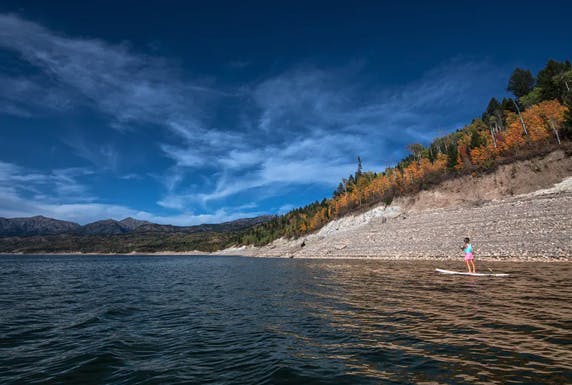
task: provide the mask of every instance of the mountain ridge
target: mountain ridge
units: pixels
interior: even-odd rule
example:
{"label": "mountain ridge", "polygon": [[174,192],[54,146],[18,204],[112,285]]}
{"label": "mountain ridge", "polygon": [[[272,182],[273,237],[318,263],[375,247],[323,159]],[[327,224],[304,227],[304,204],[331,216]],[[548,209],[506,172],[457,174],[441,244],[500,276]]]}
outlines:
{"label": "mountain ridge", "polygon": [[37,215],[38,216],[10,218],[0,217],[0,237],[18,237],[60,235],[116,235],[134,233],[190,233],[210,231],[219,232],[236,231],[268,221],[275,216],[265,215],[249,218],[242,218],[232,221],[215,224],[205,224],[190,226],[179,226],[159,224],[128,217],[121,220],[107,219],[100,220],[83,225],[73,222]]}

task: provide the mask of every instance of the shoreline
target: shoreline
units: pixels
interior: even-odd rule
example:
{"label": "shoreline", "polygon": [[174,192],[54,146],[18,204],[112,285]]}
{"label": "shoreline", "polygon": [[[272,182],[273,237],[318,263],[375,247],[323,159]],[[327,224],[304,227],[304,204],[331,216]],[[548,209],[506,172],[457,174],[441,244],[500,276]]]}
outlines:
{"label": "shoreline", "polygon": [[[373,260],[399,262],[426,261],[464,262],[462,256],[455,257],[435,256],[418,256],[420,257],[406,256],[399,257],[393,256],[375,256],[371,255],[351,256],[310,256],[306,255],[302,256],[273,256],[232,254],[200,252],[173,252],[139,253],[135,252],[125,253],[81,253],[77,252],[61,253],[0,253],[0,257],[7,256],[107,256],[111,257],[116,256],[185,256],[192,257],[196,256],[219,257],[262,258],[263,259],[328,260]],[[568,263],[572,262],[572,257],[567,257],[558,256],[554,257],[538,256],[514,257],[508,256],[504,257],[498,256],[491,257],[485,256],[475,259],[476,263],[480,261],[485,263],[490,262],[501,262],[521,263],[530,262],[535,263],[539,262],[550,263]]]}

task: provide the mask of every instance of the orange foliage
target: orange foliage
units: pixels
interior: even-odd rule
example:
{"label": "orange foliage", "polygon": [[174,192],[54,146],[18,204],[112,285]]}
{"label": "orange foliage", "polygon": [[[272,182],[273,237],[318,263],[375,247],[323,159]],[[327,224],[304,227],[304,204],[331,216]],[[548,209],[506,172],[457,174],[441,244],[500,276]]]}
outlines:
{"label": "orange foliage", "polygon": [[474,165],[482,166],[488,161],[493,159],[497,157],[498,153],[498,148],[495,147],[489,132],[482,130],[478,132],[480,136],[485,143],[478,147],[473,148],[469,151],[471,163]]}
{"label": "orange foliage", "polygon": [[[458,147],[458,153],[457,160],[455,168],[455,170],[461,170],[466,166],[470,165],[470,162],[468,159],[467,149],[467,145],[461,142],[459,142]],[[467,164],[467,160],[468,162],[469,164]]]}
{"label": "orange foliage", "polygon": [[433,164],[434,170],[436,172],[444,172],[447,166],[447,155],[440,153],[439,152],[436,159]]}
{"label": "orange foliage", "polygon": [[552,136],[553,131],[551,125],[551,123],[555,127],[560,127],[564,120],[564,116],[567,108],[556,100],[548,100],[532,106],[521,114],[528,128],[531,141],[538,141],[547,139]]}
{"label": "orange foliage", "polygon": [[509,111],[506,111],[507,128],[503,134],[503,140],[502,142],[503,146],[500,150],[510,150],[521,146],[525,143],[524,130],[520,121],[520,120],[516,114]]}
{"label": "orange foliage", "polygon": [[318,229],[322,224],[326,222],[326,217],[327,209],[323,208],[317,212],[310,220],[308,226],[308,230],[311,231]]}
{"label": "orange foliage", "polygon": [[470,154],[471,158],[471,162],[475,165],[484,165],[487,161],[495,158],[497,154],[497,151],[492,144],[488,143],[488,144],[475,148],[471,149]]}
{"label": "orange foliage", "polygon": [[419,167],[419,164],[415,161],[414,161],[404,168],[403,173],[403,177],[404,181],[407,186],[412,186],[413,184],[421,179],[421,171]]}
{"label": "orange foliage", "polygon": [[566,111],[566,107],[557,100],[548,100],[532,106],[526,110],[521,114],[527,128],[529,138],[525,138],[523,128],[519,118],[516,114],[507,111],[507,129],[503,134],[503,138],[501,150],[508,150],[515,149],[525,144],[527,140],[531,142],[536,142],[549,139],[552,135],[552,124],[556,128],[561,127],[564,120],[564,115]]}
{"label": "orange foliage", "polygon": [[[553,134],[553,130],[562,127],[567,109],[555,99],[537,104],[522,112],[522,117],[527,127],[528,136],[526,136],[519,117],[514,113],[506,111],[506,129],[495,133],[496,147],[487,129],[477,125],[471,130],[465,130],[456,143],[458,152],[456,170],[478,166],[485,166],[500,156],[503,152],[514,151],[528,143],[548,140]],[[356,207],[390,197],[395,193],[400,194],[418,191],[419,187],[431,177],[443,173],[447,170],[448,158],[446,154],[438,153],[433,163],[425,157],[412,161],[401,170],[396,168],[387,169],[384,174],[377,175],[371,174],[363,176],[356,181],[346,193],[337,196],[329,200],[326,206],[309,215],[300,214],[297,230],[301,233],[311,232],[323,226],[330,218],[342,216]],[[470,144],[476,128],[480,146],[471,149]]]}

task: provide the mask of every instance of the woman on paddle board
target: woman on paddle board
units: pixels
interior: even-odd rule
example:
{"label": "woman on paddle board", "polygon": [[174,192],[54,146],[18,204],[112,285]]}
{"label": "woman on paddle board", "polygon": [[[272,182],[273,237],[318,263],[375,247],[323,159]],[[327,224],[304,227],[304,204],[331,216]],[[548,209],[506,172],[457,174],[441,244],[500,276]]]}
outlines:
{"label": "woman on paddle board", "polygon": [[462,248],[465,254],[464,260],[465,260],[467,267],[469,273],[476,273],[476,269],[474,261],[473,250],[472,246],[470,243],[470,239],[465,237],[464,241],[464,245]]}

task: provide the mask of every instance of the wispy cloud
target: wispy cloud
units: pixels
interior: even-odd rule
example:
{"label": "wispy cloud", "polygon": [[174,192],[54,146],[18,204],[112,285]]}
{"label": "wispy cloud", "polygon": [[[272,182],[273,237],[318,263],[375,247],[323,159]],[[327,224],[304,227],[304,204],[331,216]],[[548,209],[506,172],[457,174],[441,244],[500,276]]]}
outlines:
{"label": "wispy cloud", "polygon": [[0,192],[4,194],[0,200],[0,216],[13,218],[18,217],[28,217],[40,214],[50,217],[75,222],[81,224],[87,224],[98,220],[111,218],[117,220],[132,217],[160,224],[167,224],[181,226],[189,226],[209,223],[214,224],[244,218],[254,217],[263,214],[259,212],[254,212],[250,210],[241,211],[234,208],[221,208],[209,214],[194,214],[189,211],[174,215],[159,215],[144,211],[134,209],[120,205],[96,203],[70,203],[56,204],[27,200],[12,193],[4,191],[0,187]]}
{"label": "wispy cloud", "polygon": [[76,179],[91,174],[90,170],[77,168],[52,170],[49,174],[38,172],[10,163],[0,162],[0,217],[26,217],[40,214],[49,217],[76,222],[83,224],[103,219],[110,218],[118,220],[128,217],[132,217],[157,223],[178,225],[185,226],[206,223],[218,223],[241,218],[257,216],[262,214],[257,208],[256,204],[250,203],[235,207],[221,207],[210,213],[197,213],[185,210],[173,215],[160,215],[147,211],[134,209],[126,205],[104,203],[100,202],[94,197],[89,195],[88,187]]}
{"label": "wispy cloud", "polygon": [[73,151],[79,157],[88,161],[92,166],[105,171],[115,172],[118,170],[120,159],[120,150],[112,143],[108,143],[101,145],[95,145],[87,143],[81,136],[77,135],[64,139],[62,139]]}
{"label": "wispy cloud", "polygon": [[43,172],[30,170],[14,164],[0,161],[0,187],[17,195],[27,195],[33,198],[60,200],[71,199],[84,202],[94,199],[88,192],[87,186],[78,181],[78,178],[93,174],[93,171],[85,168],[74,168],[56,169],[49,172]]}
{"label": "wispy cloud", "polygon": [[264,190],[267,195],[279,194],[285,186],[316,185],[335,187],[341,178],[355,170],[357,155],[361,156],[369,169],[380,170],[400,159],[405,153],[407,144],[415,142],[427,143],[440,133],[456,128],[452,122],[464,121],[484,106],[494,84],[500,83],[501,70],[487,63],[456,59],[430,71],[420,78],[404,86],[374,89],[369,84],[352,81],[360,76],[345,70],[297,69],[266,80],[243,90],[251,104],[244,106],[246,110],[255,112],[248,116],[251,123],[233,143],[241,146],[226,152],[213,151],[211,146],[207,151],[184,145],[163,146],[163,151],[176,162],[175,172],[185,173],[186,167],[199,167],[204,164],[216,165],[219,171],[215,187],[209,191],[183,191],[175,186],[161,202],[175,203],[179,207],[198,202],[204,204],[221,200],[251,190]]}
{"label": "wispy cloud", "polygon": [[158,58],[135,53],[126,45],[112,45],[97,39],[73,38],[58,34],[40,25],[13,15],[0,15],[0,48],[15,52],[29,65],[33,65],[42,72],[33,79],[5,78],[11,85],[10,90],[17,91],[10,94],[4,92],[0,95],[14,112],[25,113],[32,95],[48,94],[49,103],[41,102],[46,107],[67,107],[73,102],[95,107],[112,118],[117,127],[127,127],[131,123],[151,123],[165,126],[180,134],[191,135],[200,124],[195,116],[201,105],[219,92],[197,81],[190,82],[182,79],[174,68]]}
{"label": "wispy cloud", "polygon": [[260,211],[254,211],[247,207],[242,209],[233,207],[222,207],[211,213],[204,214],[189,212],[183,212],[172,215],[160,215],[146,211],[134,209],[124,205],[99,203],[95,202],[87,203],[55,203],[33,199],[28,199],[20,195],[12,189],[0,187],[0,216],[9,218],[34,216],[39,214],[49,217],[85,224],[108,218],[119,220],[130,217],[146,220],[154,223],[187,226],[208,223],[218,223],[243,218],[253,217],[264,214]]}
{"label": "wispy cloud", "polygon": [[[126,44],[111,44],[99,39],[70,37],[15,15],[0,14],[0,50],[16,56],[11,66],[19,65],[28,69],[20,71],[7,71],[0,67],[0,113],[26,117],[53,112],[66,111],[86,107],[110,120],[110,125],[117,130],[130,132],[143,126],[152,127],[154,131],[166,131],[170,135],[164,135],[166,143],[158,144],[182,166],[201,166],[201,155],[192,156],[188,151],[183,154],[167,142],[185,143],[189,146],[205,149],[216,148],[228,149],[228,145],[237,139],[233,134],[209,129],[205,126],[205,105],[227,94],[210,86],[207,81],[185,78],[176,67],[162,59],[137,52]],[[82,138],[82,130],[79,126],[72,137],[62,140],[72,148],[74,154],[87,161],[101,171],[117,172],[122,159],[122,153],[112,141],[102,145],[96,145]]]}
{"label": "wispy cloud", "polygon": [[12,77],[0,74],[0,102],[0,113],[24,117],[30,117],[46,109],[59,111],[63,111],[69,108],[71,104],[70,97],[60,88],[43,79],[32,79],[21,77]]}

